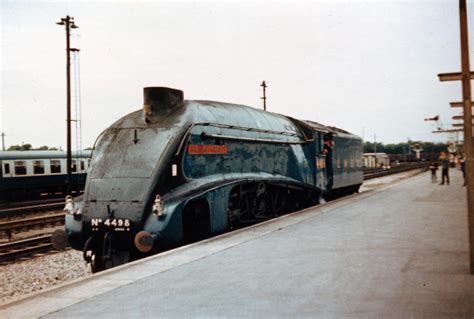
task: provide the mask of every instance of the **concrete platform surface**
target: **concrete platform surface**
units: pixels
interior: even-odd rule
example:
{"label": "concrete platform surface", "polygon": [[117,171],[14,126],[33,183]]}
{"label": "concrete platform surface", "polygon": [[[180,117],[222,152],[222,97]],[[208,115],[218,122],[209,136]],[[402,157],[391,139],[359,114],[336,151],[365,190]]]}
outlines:
{"label": "concrete platform surface", "polygon": [[450,187],[430,183],[429,173],[421,174],[381,189],[367,192],[296,213],[252,227],[122,266],[52,290],[0,307],[0,318],[126,318],[230,317],[235,318],[301,317],[320,318],[474,318],[474,276],[469,275],[466,193],[460,172],[451,169],[452,181]]}

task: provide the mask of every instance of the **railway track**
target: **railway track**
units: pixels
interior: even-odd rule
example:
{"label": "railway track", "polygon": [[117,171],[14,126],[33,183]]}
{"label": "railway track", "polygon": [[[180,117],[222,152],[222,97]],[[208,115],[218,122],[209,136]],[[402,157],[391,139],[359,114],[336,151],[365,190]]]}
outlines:
{"label": "railway track", "polygon": [[20,215],[33,213],[40,212],[54,211],[55,210],[62,209],[64,206],[64,200],[55,200],[53,201],[48,201],[47,203],[41,202],[31,204],[29,203],[26,205],[19,203],[13,207],[1,208],[0,211],[0,218],[11,217]]}
{"label": "railway track", "polygon": [[429,164],[429,163],[424,162],[422,163],[417,163],[409,165],[405,165],[400,167],[396,167],[388,169],[374,169],[364,170],[364,180],[367,180],[371,179],[390,175],[417,169],[427,168]]}
{"label": "railway track", "polygon": [[46,198],[34,200],[22,201],[4,201],[0,202],[0,210],[10,208],[14,208],[21,207],[38,205],[43,204],[56,203],[64,199],[66,197],[64,196],[60,196],[62,197]]}
{"label": "railway track", "polygon": [[0,222],[0,232],[6,235],[10,240],[14,232],[23,231],[27,231],[33,229],[39,229],[44,228],[49,226],[62,225],[64,224],[64,213],[60,213],[58,214],[50,215],[32,218],[29,218],[12,221]]}
{"label": "railway track", "polygon": [[17,259],[24,257],[33,255],[39,253],[44,253],[49,251],[53,249],[51,242],[51,234],[48,234],[37,237],[25,239],[17,241],[0,244],[0,263]]}
{"label": "railway track", "polygon": [[10,241],[15,232],[19,232],[46,228],[64,224],[64,213],[60,213],[58,214],[50,215],[32,218],[29,218],[12,221],[2,222],[0,224],[0,234],[7,237],[9,241],[5,243],[0,244],[0,264],[6,262],[40,253],[45,253],[54,249],[51,240],[51,233],[47,233],[40,236],[25,239]]}

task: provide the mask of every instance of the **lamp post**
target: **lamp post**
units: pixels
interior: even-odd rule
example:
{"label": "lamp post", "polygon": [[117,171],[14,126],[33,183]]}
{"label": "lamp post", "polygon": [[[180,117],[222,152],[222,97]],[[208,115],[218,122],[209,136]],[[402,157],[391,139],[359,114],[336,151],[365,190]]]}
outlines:
{"label": "lamp post", "polygon": [[263,97],[260,98],[263,100],[263,108],[265,112],[266,110],[266,88],[267,86],[265,81],[262,81],[261,85],[260,85],[263,89]]}
{"label": "lamp post", "polygon": [[66,73],[67,89],[66,87],[67,95],[67,120],[66,118],[67,126],[67,172],[66,187],[66,191],[68,195],[71,193],[72,183],[71,176],[72,163],[71,140],[71,98],[70,63],[70,52],[78,49],[70,49],[70,30],[78,28],[78,27],[74,22],[74,18],[68,15],[64,18],[62,18],[56,24],[65,26],[66,34]]}

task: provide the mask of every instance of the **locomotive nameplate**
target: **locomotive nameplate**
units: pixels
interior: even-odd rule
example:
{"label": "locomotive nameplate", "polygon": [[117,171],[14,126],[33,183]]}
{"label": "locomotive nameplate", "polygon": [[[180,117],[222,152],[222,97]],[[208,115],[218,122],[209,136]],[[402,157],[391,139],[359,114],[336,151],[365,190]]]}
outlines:
{"label": "locomotive nameplate", "polygon": [[228,154],[228,147],[225,145],[213,145],[192,144],[188,145],[188,154],[193,155],[197,155],[212,154],[216,155],[221,154]]}
{"label": "locomotive nameplate", "polygon": [[108,218],[104,220],[100,218],[92,218],[91,221],[92,231],[99,231],[99,229],[107,229],[112,230],[118,232],[126,232],[130,231],[131,227],[131,223],[129,219],[113,218]]}

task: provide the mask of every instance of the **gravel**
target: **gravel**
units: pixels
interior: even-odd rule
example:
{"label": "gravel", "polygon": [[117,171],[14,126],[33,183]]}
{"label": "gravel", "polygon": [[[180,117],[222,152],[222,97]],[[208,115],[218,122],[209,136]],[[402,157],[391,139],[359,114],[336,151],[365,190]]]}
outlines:
{"label": "gravel", "polygon": [[60,252],[50,253],[46,255],[12,263],[0,266],[0,288],[1,298],[0,303],[8,302],[30,293],[44,290],[50,287],[70,281],[79,278],[87,276],[91,274],[90,267],[87,267],[82,257],[82,252],[70,249]]}

